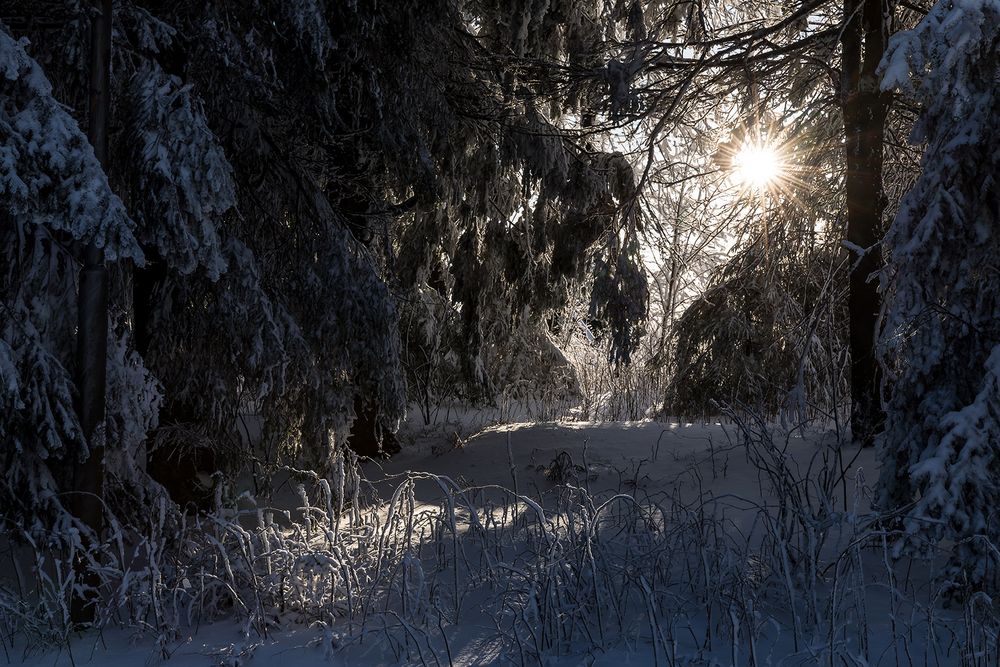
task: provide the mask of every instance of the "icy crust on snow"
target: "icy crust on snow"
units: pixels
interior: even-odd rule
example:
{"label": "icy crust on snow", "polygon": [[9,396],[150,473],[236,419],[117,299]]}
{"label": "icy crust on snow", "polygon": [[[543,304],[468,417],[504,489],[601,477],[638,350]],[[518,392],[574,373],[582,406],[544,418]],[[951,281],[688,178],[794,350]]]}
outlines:
{"label": "icy crust on snow", "polygon": [[0,25],[0,206],[19,228],[32,225],[42,226],[52,231],[67,232],[75,239],[93,243],[104,250],[108,259],[129,258],[142,263],[143,256],[133,232],[134,226],[121,201],[111,190],[106,175],[98,162],[86,137],[70,114],[53,98],[51,86],[37,63],[26,52],[27,40],[16,40]]}

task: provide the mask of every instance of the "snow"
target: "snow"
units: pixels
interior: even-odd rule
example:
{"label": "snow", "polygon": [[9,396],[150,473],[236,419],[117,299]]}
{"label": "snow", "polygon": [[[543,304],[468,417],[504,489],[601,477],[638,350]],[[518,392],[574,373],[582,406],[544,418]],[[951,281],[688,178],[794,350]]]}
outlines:
{"label": "snow", "polygon": [[201,266],[212,280],[217,280],[227,267],[218,228],[221,218],[236,205],[236,189],[230,164],[208,125],[200,99],[176,77],[167,75],[158,65],[150,62],[143,65],[134,76],[131,91],[137,148],[134,152],[132,168],[136,175],[139,190],[147,194],[138,208],[142,211],[142,240],[151,246],[180,273],[186,275]]}
{"label": "snow", "polygon": [[3,196],[2,210],[17,229],[27,229],[34,225],[41,225],[52,231],[64,231],[81,241],[92,242],[103,249],[107,259],[130,258],[141,264],[143,255],[133,234],[134,225],[118,196],[112,192],[106,175],[95,157],[93,150],[74,118],[53,96],[52,87],[38,63],[26,53],[27,40],[16,40],[0,27],[0,192]]}
{"label": "snow", "polygon": [[[799,429],[791,433],[746,420],[723,424],[589,423],[542,423],[493,426],[465,438],[459,424],[436,428],[408,426],[403,435],[404,450],[395,460],[365,463],[362,472],[383,500],[368,509],[368,526],[410,525],[405,531],[381,533],[378,560],[355,562],[356,569],[380,565],[376,576],[390,579],[385,615],[315,618],[289,613],[271,620],[263,637],[251,620],[233,618],[179,628],[174,638],[122,628],[75,637],[59,650],[30,650],[0,641],[10,660],[28,665],[122,665],[166,663],[172,665],[265,665],[538,664],[531,636],[550,632],[541,654],[549,665],[754,664],[809,664],[854,655],[856,664],[904,664],[907,651],[917,664],[957,665],[959,647],[950,637],[964,634],[962,610],[946,611],[935,601],[930,568],[891,566],[882,532],[863,533],[870,516],[866,480],[875,480],[875,452],[838,445],[835,432]],[[346,552],[335,550],[300,555],[290,576],[334,568]],[[288,481],[272,504],[293,511],[310,505],[304,485]],[[353,483],[343,468],[330,482],[346,491]],[[572,601],[592,590],[602,610]],[[590,571],[575,559],[581,553],[599,565]],[[430,528],[440,533],[414,543],[414,534]],[[402,539],[415,546],[394,552],[393,542]],[[584,630],[603,633],[587,641]]]}

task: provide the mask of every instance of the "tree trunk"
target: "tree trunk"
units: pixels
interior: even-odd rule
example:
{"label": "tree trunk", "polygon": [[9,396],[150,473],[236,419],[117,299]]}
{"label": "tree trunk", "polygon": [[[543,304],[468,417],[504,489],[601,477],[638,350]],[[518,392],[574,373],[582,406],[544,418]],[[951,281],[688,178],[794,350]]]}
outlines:
{"label": "tree trunk", "polygon": [[880,91],[877,69],[885,50],[891,14],[890,6],[883,0],[845,0],[845,26],[841,37],[842,53],[842,99],[845,134],[846,170],[847,242],[866,251],[861,257],[853,259],[849,279],[849,340],[851,356],[851,423],[854,440],[865,446],[871,446],[884,421],[880,397],[881,372],[875,354],[880,297],[875,280],[870,277],[882,267],[881,249],[877,246],[882,234],[882,217],[886,205],[882,182],[884,125],[890,101],[890,95]]}
{"label": "tree trunk", "polygon": [[[89,449],[87,458],[73,467],[73,492],[70,502],[70,511],[99,537],[103,528],[103,507],[104,457],[103,444],[98,429],[105,419],[108,321],[108,280],[103,251],[92,242],[85,247],[79,285],[78,306],[77,362],[78,415]],[[91,47],[88,137],[100,164],[106,167],[109,102],[109,84],[112,0],[95,0],[96,14],[91,25]],[[74,595],[71,607],[71,620],[78,624],[92,622],[95,613],[97,576],[82,558],[75,562],[76,575],[84,586],[83,592]]]}

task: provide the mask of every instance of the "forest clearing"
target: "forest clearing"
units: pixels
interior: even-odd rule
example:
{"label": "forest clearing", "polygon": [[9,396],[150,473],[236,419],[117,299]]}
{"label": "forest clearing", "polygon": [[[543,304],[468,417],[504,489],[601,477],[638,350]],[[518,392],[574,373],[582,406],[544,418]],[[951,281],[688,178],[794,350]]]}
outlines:
{"label": "forest clearing", "polygon": [[40,665],[648,665],[1000,666],[1000,0],[0,0],[0,575],[0,663]]}

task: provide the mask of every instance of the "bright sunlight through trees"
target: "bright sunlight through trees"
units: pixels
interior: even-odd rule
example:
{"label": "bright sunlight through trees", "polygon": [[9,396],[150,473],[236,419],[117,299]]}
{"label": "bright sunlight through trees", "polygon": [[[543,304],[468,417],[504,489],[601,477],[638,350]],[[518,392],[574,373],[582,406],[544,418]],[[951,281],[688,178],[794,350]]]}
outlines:
{"label": "bright sunlight through trees", "polygon": [[735,155],[733,159],[734,174],[738,182],[744,187],[759,190],[771,189],[782,174],[782,167],[779,154],[773,147],[765,143],[751,143],[743,146]]}

